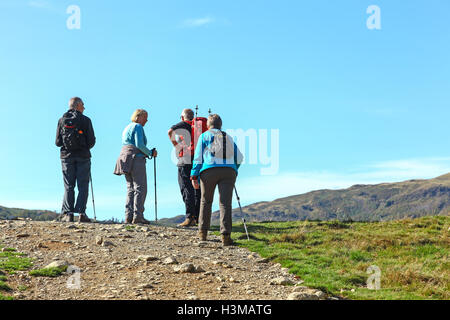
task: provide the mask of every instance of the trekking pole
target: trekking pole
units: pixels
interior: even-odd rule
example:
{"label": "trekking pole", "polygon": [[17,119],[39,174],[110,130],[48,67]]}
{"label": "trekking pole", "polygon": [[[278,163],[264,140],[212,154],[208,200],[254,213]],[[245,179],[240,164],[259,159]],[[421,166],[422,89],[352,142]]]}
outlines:
{"label": "trekking pole", "polygon": [[157,217],[157,195],[156,182],[157,184],[156,179],[156,157],[153,157],[154,161],[154,180],[155,196],[155,220],[156,224],[158,220]]}
{"label": "trekking pole", "polygon": [[234,187],[235,192],[239,206],[242,218],[243,223],[247,237],[248,240],[250,240],[246,224],[246,221],[243,216],[242,208],[240,203],[240,199],[238,195],[236,187]]}
{"label": "trekking pole", "polygon": [[90,172],[89,177],[91,186],[92,200],[93,204],[94,218],[94,222],[96,222],[96,217],[95,202],[94,197],[93,186],[91,173]]}

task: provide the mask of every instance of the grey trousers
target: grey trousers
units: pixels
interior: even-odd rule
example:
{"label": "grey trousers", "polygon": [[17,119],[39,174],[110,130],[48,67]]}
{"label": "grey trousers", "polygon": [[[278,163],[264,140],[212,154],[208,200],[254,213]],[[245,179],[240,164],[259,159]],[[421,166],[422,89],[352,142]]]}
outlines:
{"label": "grey trousers", "polygon": [[[61,159],[64,185],[65,190],[62,207],[62,213],[85,213],[89,192],[89,186],[91,163],[90,158],[70,157],[71,158]],[[78,188],[78,195],[75,205],[75,188],[76,184]]]}
{"label": "grey trousers", "polygon": [[216,186],[218,186],[219,193],[220,217],[220,230],[221,234],[231,234],[232,230],[232,199],[234,187],[236,179],[236,172],[233,168],[223,167],[214,167],[216,168],[211,168],[204,171],[200,174],[201,196],[201,201],[199,219],[199,231],[207,231],[210,227],[211,215],[213,199]]}
{"label": "grey trousers", "polygon": [[147,191],[146,159],[145,157],[134,157],[132,168],[130,173],[125,174],[127,185],[127,197],[126,201],[125,210],[126,217],[132,218],[135,215],[139,215],[143,216],[144,210],[145,210],[144,205],[146,199]]}

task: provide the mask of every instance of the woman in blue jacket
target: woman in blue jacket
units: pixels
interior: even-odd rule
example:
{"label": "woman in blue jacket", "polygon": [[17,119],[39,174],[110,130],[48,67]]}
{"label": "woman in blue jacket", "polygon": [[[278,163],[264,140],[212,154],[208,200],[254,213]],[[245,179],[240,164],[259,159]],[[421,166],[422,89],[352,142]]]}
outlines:
{"label": "woman in blue jacket", "polygon": [[207,233],[210,227],[212,204],[215,189],[218,185],[220,206],[220,231],[222,235],[222,242],[224,246],[232,245],[231,235],[232,227],[232,199],[234,187],[239,167],[243,160],[243,156],[230,136],[221,130],[222,126],[222,121],[219,115],[213,114],[208,117],[207,125],[209,129],[199,137],[196,147],[191,174],[191,178],[194,188],[198,189],[200,179],[201,191],[201,204],[199,218],[199,235],[201,240],[205,241],[207,237]]}
{"label": "woman in blue jacket", "polygon": [[131,122],[124,130],[122,134],[122,148],[120,156],[116,163],[115,174],[120,175],[124,174],[127,182],[127,197],[125,209],[125,223],[142,224],[147,224],[150,222],[144,218],[143,214],[145,209],[144,205],[147,193],[146,157],[156,157],[157,153],[155,149],[151,150],[147,148],[147,139],[143,128],[148,120],[148,113],[142,109],[137,109],[131,117]]}

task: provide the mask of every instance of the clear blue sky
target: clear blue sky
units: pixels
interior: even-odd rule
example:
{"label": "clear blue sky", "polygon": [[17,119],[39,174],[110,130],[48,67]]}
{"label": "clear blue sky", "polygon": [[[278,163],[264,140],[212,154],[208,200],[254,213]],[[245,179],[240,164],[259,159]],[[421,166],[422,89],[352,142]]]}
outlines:
{"label": "clear blue sky", "polygon": [[[92,119],[98,143],[93,150],[92,171],[98,219],[123,218],[125,195],[125,179],[111,174],[121,147],[121,134],[135,108],[143,107],[149,111],[149,122],[145,128],[150,147],[158,148],[158,212],[160,218],[184,214],[184,209],[177,183],[177,170],[171,159],[172,147],[167,137],[168,128],[177,121],[183,107],[199,105],[202,115],[207,115],[208,108],[221,115],[226,129],[279,129],[279,169],[275,175],[261,175],[262,163],[242,165],[237,185],[243,205],[322,188],[342,188],[357,183],[372,183],[431,177],[450,172],[450,136],[448,125],[450,114],[450,4],[449,0],[409,1],[354,0],[332,1],[238,1],[232,0],[182,1],[0,0],[0,128],[2,137],[0,164],[0,206],[60,210],[63,190],[59,150],[54,144],[57,121],[65,111],[70,97],[79,95],[85,102],[85,114]],[[77,4],[81,11],[81,29],[69,30],[66,25],[68,5]],[[381,30],[368,30],[366,8],[376,4],[381,10]],[[148,163],[149,190],[146,217],[154,219],[153,163]],[[86,212],[92,217],[91,199]]]}

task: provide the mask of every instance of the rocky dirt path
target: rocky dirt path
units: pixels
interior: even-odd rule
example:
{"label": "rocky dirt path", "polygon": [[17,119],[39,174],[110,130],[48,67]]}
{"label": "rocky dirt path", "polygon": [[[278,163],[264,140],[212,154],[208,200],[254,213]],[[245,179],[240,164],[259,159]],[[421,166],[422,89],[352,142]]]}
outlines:
{"label": "rocky dirt path", "polygon": [[67,282],[77,285],[75,276],[67,273],[55,278],[29,276],[29,271],[20,271],[8,276],[7,284],[14,289],[9,294],[18,299],[92,299],[96,299],[207,300],[236,300],[245,299],[252,300],[321,299],[327,298],[322,292],[301,286],[301,280],[290,274],[278,264],[274,264],[243,248],[235,247],[223,247],[218,237],[209,234],[207,241],[203,242],[197,239],[195,229],[182,229],[159,226],[141,226],[20,221],[0,221],[0,242],[2,246],[15,248],[34,260],[32,269],[40,269],[55,261],[64,261],[79,268],[80,289],[68,289]]}

